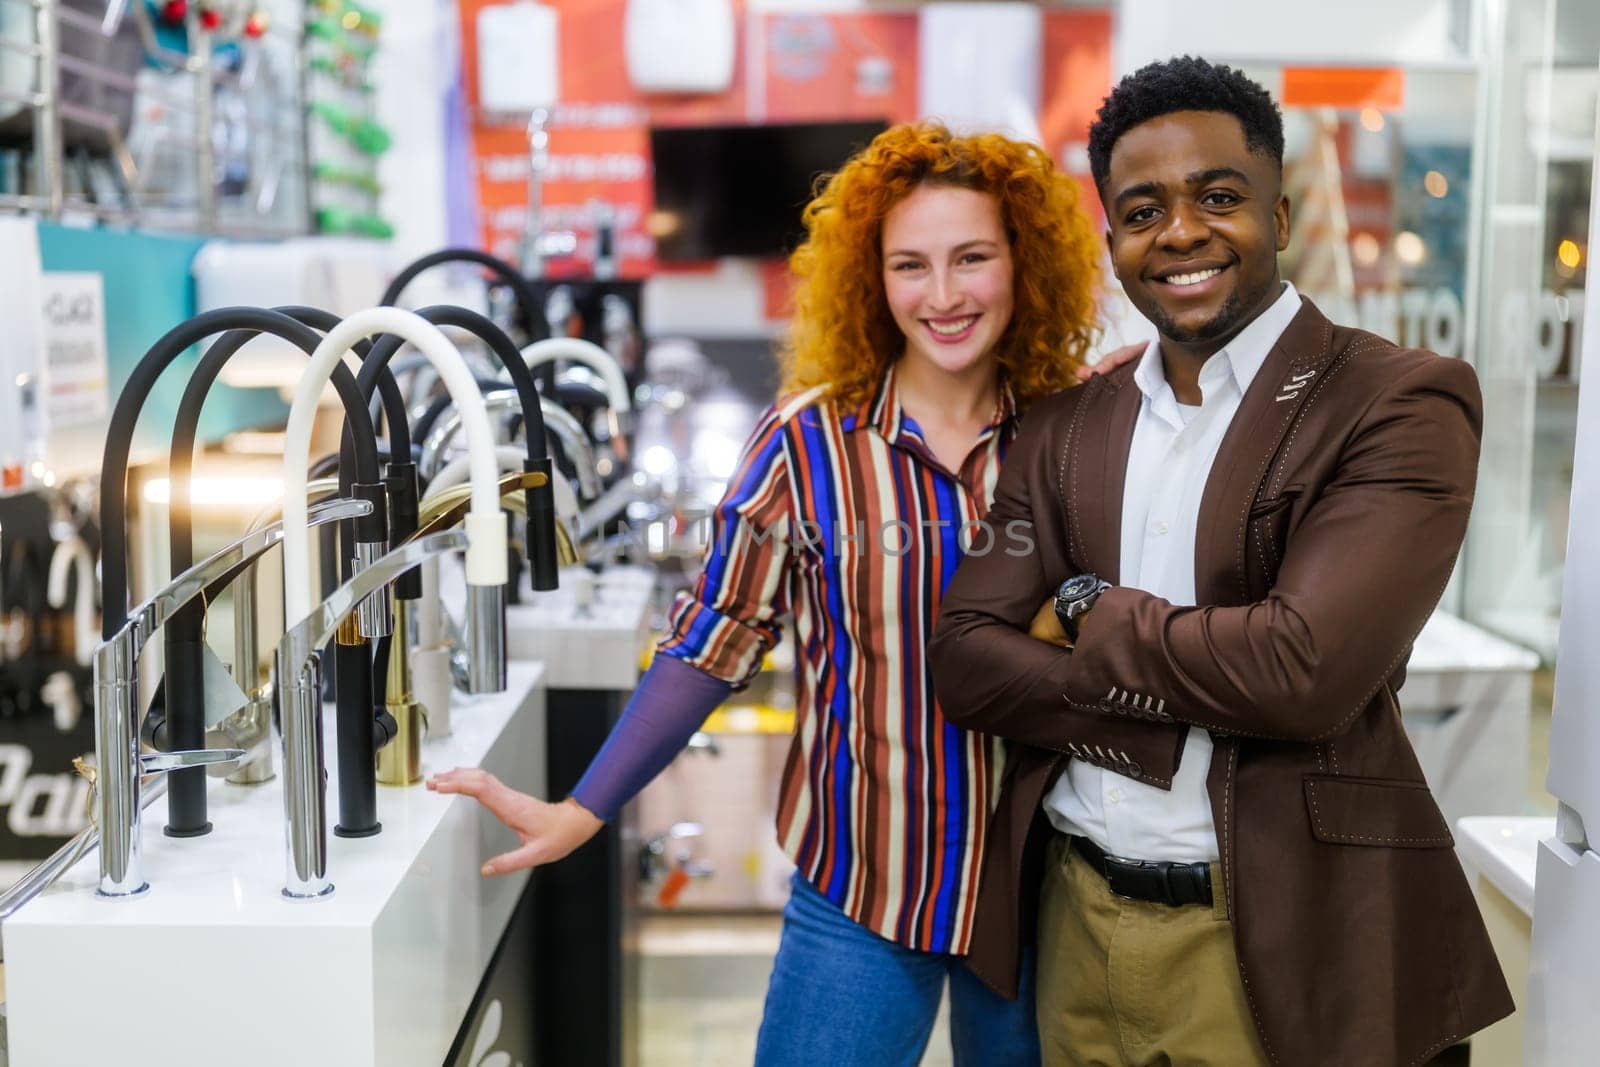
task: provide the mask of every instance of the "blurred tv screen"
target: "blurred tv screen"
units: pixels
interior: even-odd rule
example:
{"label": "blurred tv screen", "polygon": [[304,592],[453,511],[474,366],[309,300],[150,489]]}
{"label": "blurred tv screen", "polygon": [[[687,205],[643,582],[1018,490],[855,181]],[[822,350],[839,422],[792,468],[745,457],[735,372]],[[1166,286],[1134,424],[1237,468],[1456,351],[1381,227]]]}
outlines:
{"label": "blurred tv screen", "polygon": [[882,120],[820,123],[699,127],[657,127],[650,130],[655,205],[649,228],[657,242],[657,259],[666,262],[696,261],[725,256],[783,256],[803,239],[802,210],[812,196],[816,178],[834,171],[888,126]]}

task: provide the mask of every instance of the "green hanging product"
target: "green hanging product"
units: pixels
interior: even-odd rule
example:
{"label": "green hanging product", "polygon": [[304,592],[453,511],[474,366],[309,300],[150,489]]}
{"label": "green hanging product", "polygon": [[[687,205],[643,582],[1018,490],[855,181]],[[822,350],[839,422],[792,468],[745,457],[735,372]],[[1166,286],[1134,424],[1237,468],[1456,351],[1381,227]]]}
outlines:
{"label": "green hanging product", "polygon": [[357,121],[348,135],[357,149],[373,156],[380,155],[388,150],[392,143],[392,137],[384,127],[373,121],[365,119]]}

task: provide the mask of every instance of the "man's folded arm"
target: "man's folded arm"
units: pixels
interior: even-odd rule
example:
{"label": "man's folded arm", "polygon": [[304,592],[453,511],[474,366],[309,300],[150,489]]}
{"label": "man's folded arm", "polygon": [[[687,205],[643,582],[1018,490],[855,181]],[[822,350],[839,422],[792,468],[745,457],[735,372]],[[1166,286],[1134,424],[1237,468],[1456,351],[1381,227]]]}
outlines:
{"label": "man's folded arm", "polygon": [[1026,419],[1001,472],[986,521],[996,537],[989,553],[968,555],[944,594],[929,656],[941,710],[952,724],[1043,748],[1094,759],[1113,771],[1129,761],[1145,769],[1147,778],[1159,784],[1170,781],[1182,742],[1183,729],[1127,719],[1115,720],[1092,708],[1075,707],[1063,698],[1057,678],[1071,654],[1027,634],[1033,615],[1066,575],[1046,575],[1038,548],[1039,537],[1063,536],[1057,502],[1041,501],[1037,515],[1029,496],[1030,479],[1042,475],[1057,461],[1050,446],[1049,421],[1059,413],[1058,402],[1045,402]]}
{"label": "man's folded arm", "polygon": [[1321,741],[1345,731],[1398,666],[1434,608],[1451,574],[1470,511],[1479,446],[1481,402],[1472,369],[1458,361],[1434,357],[1408,373],[1377,400],[1357,428],[1336,472],[1291,537],[1270,596],[1240,607],[1180,607],[1138,590],[1110,589],[1096,602],[1074,652],[1041,672],[1035,702],[1047,702],[1050,690],[1074,703],[1110,702],[1152,710],[1218,733],[1302,742]]}

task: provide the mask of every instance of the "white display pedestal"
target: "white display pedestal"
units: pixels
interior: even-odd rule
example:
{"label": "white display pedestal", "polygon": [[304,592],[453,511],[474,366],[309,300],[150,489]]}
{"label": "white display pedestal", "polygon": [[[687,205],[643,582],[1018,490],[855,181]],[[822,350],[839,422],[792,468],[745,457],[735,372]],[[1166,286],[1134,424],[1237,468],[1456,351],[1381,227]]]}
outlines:
{"label": "white display pedestal", "polygon": [[1468,874],[1493,945],[1516,1005],[1515,1013],[1471,1037],[1471,1061],[1474,1067],[1505,1067],[1522,1062],[1535,891],[1536,861],[1540,840],[1555,832],[1555,820],[1551,817],[1484,817],[1462,818],[1456,825],[1457,848]]}
{"label": "white display pedestal", "polygon": [[[651,568],[613,564],[596,576],[576,567],[561,571],[559,589],[535,594],[525,586],[521,605],[507,605],[507,653],[513,658],[535,660],[546,664],[548,689],[610,690],[631,692],[639,679],[641,654],[650,642],[650,603],[657,574]],[[592,586],[589,605],[578,607],[578,592],[586,582]]]}
{"label": "white display pedestal", "polygon": [[[516,836],[470,798],[433,794],[418,786],[378,789],[379,835],[350,841],[329,835],[332,895],[312,902],[282,898],[284,834],[281,778],[260,786],[238,787],[215,781],[209,795],[213,833],[201,839],[173,840],[161,835],[165,806],[160,800],[145,811],[143,837],[148,893],[135,899],[109,900],[96,896],[97,860],[94,852],[7,922],[4,929],[11,1067],[53,1067],[227,1064],[231,1067],[319,1064],[438,1067],[451,1047],[528,876],[484,879],[478,869],[489,856],[516,847]],[[512,662],[505,694],[455,698],[451,736],[424,744],[425,773],[461,766],[482,766],[516,789],[544,793],[545,670],[538,664]],[[329,804],[337,795],[330,744]],[[324,726],[330,742],[335,735],[331,705]]]}
{"label": "white display pedestal", "polygon": [[1540,661],[1536,654],[1440,610],[1433,615],[1417,638],[1399,697],[1403,723],[1441,810],[1452,825],[1465,816],[1519,814],[1527,810],[1525,770],[1528,764],[1532,676]]}

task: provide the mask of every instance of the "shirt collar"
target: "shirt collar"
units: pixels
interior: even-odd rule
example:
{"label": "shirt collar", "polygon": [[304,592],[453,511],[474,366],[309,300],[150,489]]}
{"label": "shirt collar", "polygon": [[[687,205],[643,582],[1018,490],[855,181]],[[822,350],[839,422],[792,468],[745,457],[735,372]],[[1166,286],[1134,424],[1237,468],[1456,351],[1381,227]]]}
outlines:
{"label": "shirt collar", "polygon": [[[1202,389],[1206,391],[1220,383],[1222,375],[1231,374],[1242,396],[1247,391],[1280,337],[1300,310],[1301,300],[1292,283],[1285,283],[1279,297],[1204,365],[1199,376]],[[1170,391],[1165,376],[1158,339],[1150,341],[1135,370],[1134,380],[1141,392],[1153,401],[1164,390]]]}
{"label": "shirt collar", "polygon": [[[874,395],[840,420],[842,427],[847,432],[867,427],[875,428],[888,442],[897,443],[908,434],[906,427],[908,419],[901,404],[897,382],[897,361],[889,363]],[[979,439],[984,441],[995,431],[1017,416],[1017,407],[1014,393],[1009,383],[1002,379],[996,405],[988,426]]]}

